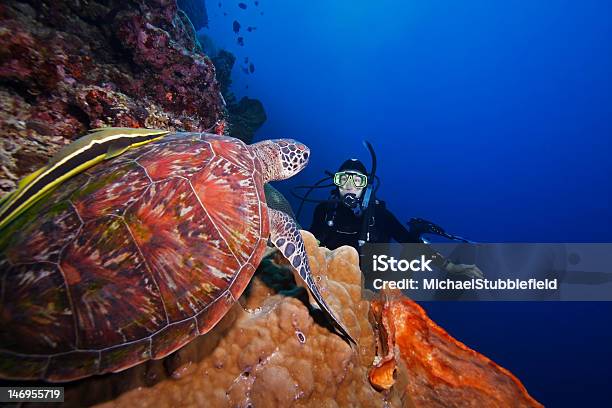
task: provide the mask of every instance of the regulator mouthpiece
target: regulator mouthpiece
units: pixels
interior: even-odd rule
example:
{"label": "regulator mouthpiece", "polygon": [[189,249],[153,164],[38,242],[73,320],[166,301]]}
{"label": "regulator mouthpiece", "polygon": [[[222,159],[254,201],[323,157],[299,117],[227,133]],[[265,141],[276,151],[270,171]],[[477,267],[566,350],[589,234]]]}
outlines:
{"label": "regulator mouthpiece", "polygon": [[356,194],[352,193],[349,193],[343,196],[343,204],[352,209],[356,208],[359,204],[359,198],[357,198]]}

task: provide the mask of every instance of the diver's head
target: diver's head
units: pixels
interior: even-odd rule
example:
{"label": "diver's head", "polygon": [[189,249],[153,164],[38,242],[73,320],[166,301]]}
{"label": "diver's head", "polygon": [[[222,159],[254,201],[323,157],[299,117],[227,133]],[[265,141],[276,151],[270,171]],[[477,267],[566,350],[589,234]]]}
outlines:
{"label": "diver's head", "polygon": [[356,159],[350,159],[345,161],[334,175],[334,183],[338,188],[338,193],[343,203],[349,207],[352,208],[356,207],[360,202],[364,190],[367,185],[367,171],[363,163]]}
{"label": "diver's head", "polygon": [[250,150],[260,159],[264,172],[263,176],[265,182],[277,180],[281,180],[289,178],[301,171],[308,164],[310,153],[309,148],[300,142],[290,139],[277,139],[273,140],[266,140],[253,144],[249,146]]}

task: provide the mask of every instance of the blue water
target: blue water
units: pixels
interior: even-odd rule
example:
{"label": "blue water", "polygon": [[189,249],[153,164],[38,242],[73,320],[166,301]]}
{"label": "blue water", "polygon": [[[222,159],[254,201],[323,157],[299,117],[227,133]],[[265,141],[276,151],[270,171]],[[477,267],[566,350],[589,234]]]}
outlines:
{"label": "blue water", "polygon": [[[244,11],[234,1],[209,2],[210,29],[206,31],[221,46],[237,54],[233,92],[262,100],[269,118],[255,138],[293,137],[309,145],[313,153],[309,167],[294,179],[276,185],[288,196],[290,186],[311,183],[322,177],[325,169],[334,170],[346,157],[359,157],[369,166],[369,156],[360,141],[367,138],[376,148],[382,185],[378,194],[401,221],[416,216],[433,220],[452,232],[482,242],[612,242],[612,148],[612,1],[424,1],[260,1],[258,8],[249,0]],[[548,406],[610,406],[610,377],[612,334],[612,303],[432,303],[424,305],[432,318],[457,338],[516,374],[535,398]],[[241,33],[245,46],[239,46],[232,30],[233,19],[257,30]],[[240,68],[246,56],[255,66],[254,74],[245,74]],[[310,225],[312,206],[299,217],[304,226]]]}

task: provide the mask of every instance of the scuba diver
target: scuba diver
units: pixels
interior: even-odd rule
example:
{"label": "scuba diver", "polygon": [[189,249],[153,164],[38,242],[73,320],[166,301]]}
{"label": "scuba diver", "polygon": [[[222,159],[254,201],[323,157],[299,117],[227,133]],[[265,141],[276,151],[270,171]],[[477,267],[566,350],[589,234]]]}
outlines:
{"label": "scuba diver", "polygon": [[[365,214],[363,203],[365,186],[367,186],[367,171],[363,163],[356,159],[349,159],[342,164],[334,175],[334,182],[336,189],[332,191],[332,199],[318,204],[315,209],[310,230],[320,241],[321,245],[333,250],[343,245],[351,246],[359,250],[359,242],[363,226],[363,218]],[[391,212],[387,210],[384,202],[377,200],[370,204],[373,207],[369,217],[367,242],[376,243],[389,243],[392,239],[398,242],[412,243],[419,242],[397,219]]]}
{"label": "scuba diver", "polygon": [[[462,238],[447,233],[440,227],[426,220],[415,218],[410,220],[408,229],[387,209],[384,201],[376,199],[375,194],[381,183],[375,174],[376,166],[376,157],[370,143],[364,142],[372,157],[372,168],[369,173],[364,164],[356,159],[349,159],[342,163],[337,172],[333,174],[325,172],[329,175],[312,186],[300,186],[295,188],[308,190],[305,196],[294,195],[303,201],[297,213],[299,217],[304,202],[318,202],[314,212],[312,224],[309,230],[319,240],[321,245],[333,250],[341,246],[346,245],[354,247],[362,257],[361,247],[366,243],[389,243],[394,240],[400,243],[415,243],[424,244],[428,242],[421,236],[428,233],[459,241],[470,242]],[[450,274],[479,278],[484,276],[476,265],[455,264],[446,259],[427,245],[423,245],[423,252],[433,259],[432,264]],[[307,197],[316,188],[322,188],[334,186],[330,198],[326,200],[312,200]],[[333,184],[319,185],[323,182],[333,178]]]}

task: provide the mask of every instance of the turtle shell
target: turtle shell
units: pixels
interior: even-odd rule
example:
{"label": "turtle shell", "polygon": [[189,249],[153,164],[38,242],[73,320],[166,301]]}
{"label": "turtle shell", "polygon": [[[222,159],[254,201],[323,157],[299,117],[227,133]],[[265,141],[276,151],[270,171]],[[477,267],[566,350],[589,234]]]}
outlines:
{"label": "turtle shell", "polygon": [[260,163],[241,140],[209,134],[176,133],[93,167],[64,183],[6,227],[0,235],[0,377],[15,379],[44,379],[52,381],[68,381],[92,375],[123,370],[148,359],[161,359],[215,326],[245,289],[262,257],[267,243],[269,225]]}

